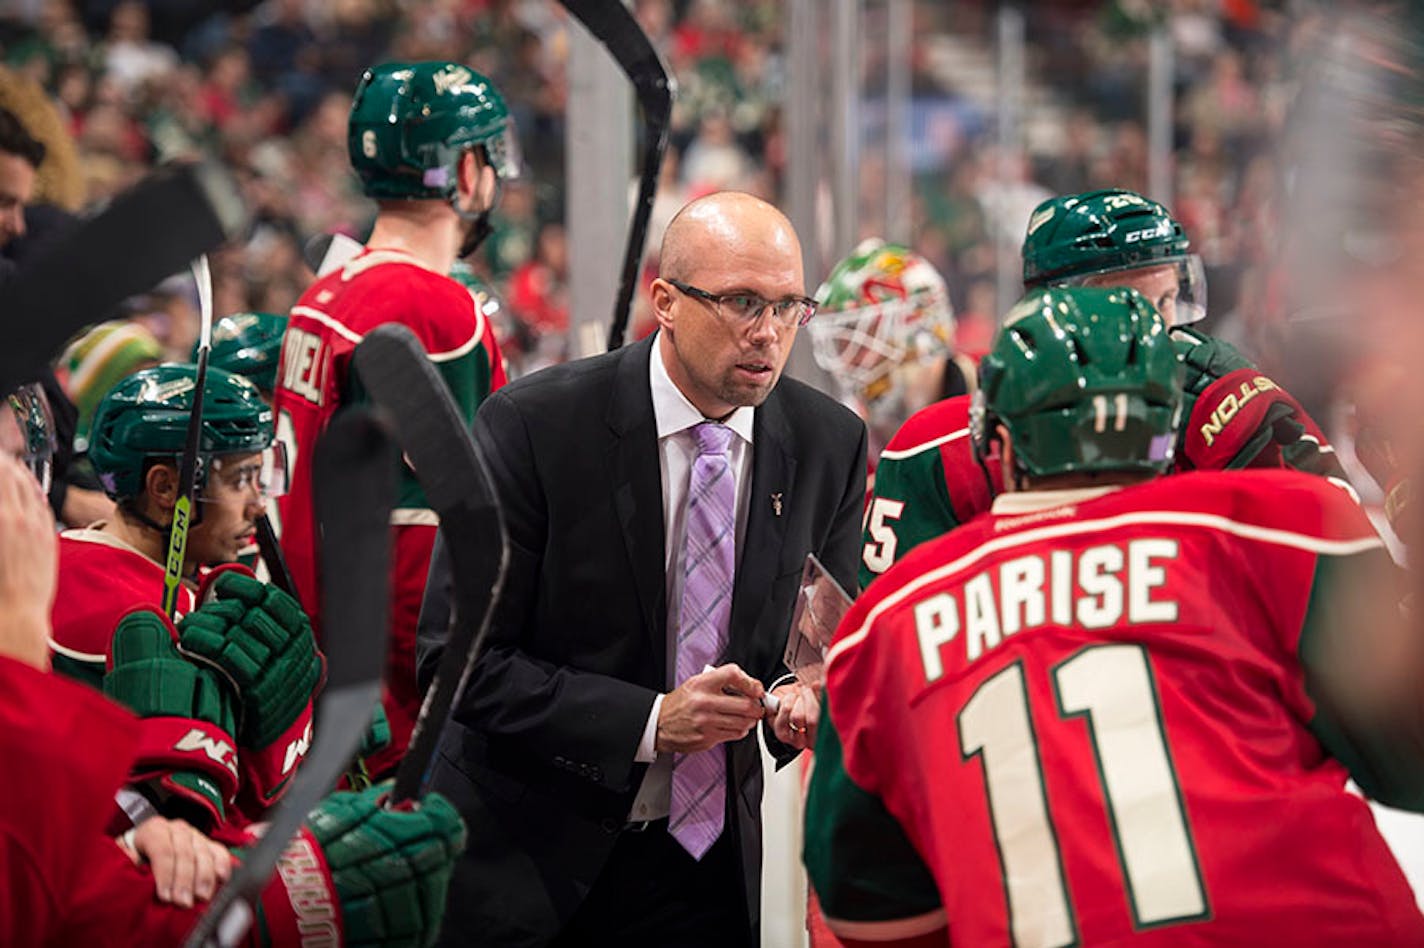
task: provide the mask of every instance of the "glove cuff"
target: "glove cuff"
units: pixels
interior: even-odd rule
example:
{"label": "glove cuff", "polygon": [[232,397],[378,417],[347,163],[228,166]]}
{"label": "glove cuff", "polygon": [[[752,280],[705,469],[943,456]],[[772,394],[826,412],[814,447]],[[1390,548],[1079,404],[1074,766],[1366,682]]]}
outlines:
{"label": "glove cuff", "polygon": [[256,581],[256,576],[252,569],[240,563],[235,562],[222,564],[206,570],[200,579],[199,589],[194,601],[200,606],[217,598],[215,587],[222,576],[229,573],[234,573]]}
{"label": "glove cuff", "polygon": [[215,824],[223,822],[227,805],[233,801],[238,785],[237,755],[231,737],[215,725],[196,719],[173,717],[152,717],[141,720],[140,743],[131,771],[132,779],[139,782],[154,782],[167,794],[179,797],[210,815]]}
{"label": "glove cuff", "polygon": [[334,881],[322,849],[305,825],[291,841],[278,863],[276,872],[259,895],[256,906],[258,919],[253,928],[256,942],[263,947],[307,944],[344,945],[343,921]]}
{"label": "glove cuff", "polygon": [[301,712],[286,730],[268,745],[258,748],[244,747],[240,757],[244,798],[249,798],[260,810],[264,810],[280,799],[301,762],[309,751],[312,737],[312,704],[309,699]]}
{"label": "glove cuff", "polygon": [[1185,421],[1178,467],[1185,470],[1196,468],[1217,470],[1232,467],[1250,466],[1262,449],[1273,442],[1268,425],[1278,420],[1280,415],[1300,414],[1298,405],[1276,383],[1254,368],[1241,368],[1226,374],[1208,386],[1196,400],[1189,418]]}

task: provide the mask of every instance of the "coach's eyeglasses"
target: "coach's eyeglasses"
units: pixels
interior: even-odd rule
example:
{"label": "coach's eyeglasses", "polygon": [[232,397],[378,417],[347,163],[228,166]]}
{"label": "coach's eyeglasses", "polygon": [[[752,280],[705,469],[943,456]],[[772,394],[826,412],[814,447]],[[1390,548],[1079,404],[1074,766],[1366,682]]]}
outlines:
{"label": "coach's eyeglasses", "polygon": [[675,279],[667,279],[668,283],[687,295],[713,304],[720,317],[728,321],[744,325],[754,323],[769,307],[775,320],[784,327],[803,326],[816,314],[818,305],[815,300],[805,297],[790,297],[778,300],[768,300],[756,295],[742,292],[715,294]]}

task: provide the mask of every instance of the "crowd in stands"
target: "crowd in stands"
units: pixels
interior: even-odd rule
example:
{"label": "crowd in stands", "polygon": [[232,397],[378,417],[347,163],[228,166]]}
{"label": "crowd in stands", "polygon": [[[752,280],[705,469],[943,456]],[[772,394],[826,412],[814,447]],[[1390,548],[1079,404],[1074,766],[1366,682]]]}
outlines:
{"label": "crowd in stands", "polygon": [[[507,302],[502,333],[514,372],[568,357],[568,249],[563,227],[567,60],[572,20],[551,0],[19,0],[0,23],[5,86],[36,82],[50,98],[76,147],[64,184],[52,184],[45,197],[76,211],[128,186],[164,157],[201,149],[216,153],[239,173],[258,223],[248,240],[214,259],[218,311],[286,311],[310,277],[301,252],[311,237],[334,230],[362,238],[375,210],[358,192],[346,158],[345,127],[351,92],[364,64],[385,59],[450,59],[468,62],[498,81],[516,118],[529,174],[504,194],[491,236],[472,263]],[[912,228],[915,248],[944,273],[969,336],[984,343],[994,319],[994,242],[1018,246],[1028,209],[1048,194],[1111,186],[1147,190],[1146,82],[1148,35],[1165,28],[1174,52],[1173,207],[1209,266],[1213,318],[1258,358],[1270,362],[1260,321],[1270,311],[1265,263],[1271,250],[1273,155],[1285,109],[1291,53],[1316,22],[1276,4],[1249,0],[1177,0],[1159,5],[1120,0],[1028,5],[1028,79],[1046,89],[1062,120],[1048,136],[1036,136],[1020,160],[1001,162],[994,148],[993,114],[933,67],[936,38],[948,33],[993,53],[995,5],[918,2],[915,6],[915,47],[910,51],[914,99],[956,119],[917,145]],[[650,241],[655,249],[668,212],[701,193],[732,186],[778,200],[787,182],[785,4],[766,0],[635,0],[633,11],[676,74],[680,93]],[[152,320],[171,354],[183,351],[192,335],[181,319]],[[879,186],[866,180],[861,218],[868,233],[880,229]],[[868,102],[881,94],[883,63],[867,53],[861,77]],[[138,312],[193,310],[158,299],[135,304]],[[867,178],[883,173],[883,164],[864,162]]]}

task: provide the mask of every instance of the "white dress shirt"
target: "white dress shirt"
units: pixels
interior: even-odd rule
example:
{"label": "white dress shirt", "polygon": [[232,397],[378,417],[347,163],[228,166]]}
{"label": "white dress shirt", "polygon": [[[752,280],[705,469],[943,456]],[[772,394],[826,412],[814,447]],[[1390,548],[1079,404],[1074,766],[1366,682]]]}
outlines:
{"label": "white dress shirt", "polygon": [[[665,578],[667,601],[667,660],[665,679],[669,690],[675,688],[676,644],[678,638],[683,549],[686,527],[686,502],[692,467],[699,451],[692,428],[709,420],[688,400],[668,375],[661,353],[661,337],[652,346],[649,371],[651,392],[658,439],[665,533]],[[656,698],[636,752],[636,761],[652,763],[634,801],[629,821],[658,820],[668,815],[671,787],[672,754],[655,752],[657,722],[664,694]],[[739,564],[749,508],[754,408],[741,406],[723,421],[737,435],[730,441],[729,458],[736,485],[735,552]]]}

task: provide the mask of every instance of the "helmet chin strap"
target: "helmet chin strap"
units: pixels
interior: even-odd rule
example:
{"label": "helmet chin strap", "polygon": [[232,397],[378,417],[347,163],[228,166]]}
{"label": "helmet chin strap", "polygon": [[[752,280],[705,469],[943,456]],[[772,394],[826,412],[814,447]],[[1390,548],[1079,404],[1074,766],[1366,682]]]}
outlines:
{"label": "helmet chin strap", "polygon": [[[489,235],[493,232],[493,228],[489,221],[490,211],[481,212],[475,216],[465,235],[458,252],[458,258],[462,259],[472,254]],[[461,213],[461,219],[467,219],[466,214]]]}
{"label": "helmet chin strap", "polygon": [[[494,208],[498,206],[502,192],[502,182],[497,171],[494,171],[494,190],[488,206],[479,211],[471,211],[461,208],[458,188],[451,198],[450,203],[452,208],[461,220],[471,225],[466,232],[458,252],[458,259],[462,259],[472,254],[493,231],[489,218]],[[476,149],[481,155],[481,168],[488,167],[493,168],[489,161],[488,151],[481,146]]]}

